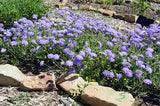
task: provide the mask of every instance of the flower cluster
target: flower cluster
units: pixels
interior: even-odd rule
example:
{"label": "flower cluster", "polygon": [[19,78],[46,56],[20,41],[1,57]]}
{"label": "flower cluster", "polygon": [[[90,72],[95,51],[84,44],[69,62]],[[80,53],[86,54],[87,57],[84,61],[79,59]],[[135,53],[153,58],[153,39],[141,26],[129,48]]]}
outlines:
{"label": "flower cluster", "polygon": [[[95,77],[95,79],[101,75],[102,75],[108,80],[113,80],[120,81],[124,79],[130,80],[136,78],[137,80],[141,80],[146,84],[152,84],[150,75],[160,69],[159,63],[160,59],[160,26],[154,24],[144,29],[139,24],[133,32],[125,28],[125,33],[122,33],[113,29],[107,24],[102,21],[95,19],[91,17],[87,17],[80,13],[74,12],[66,8],[59,10],[58,9],[53,12],[53,18],[58,18],[61,20],[55,20],[44,17],[37,19],[38,15],[33,15],[34,20],[29,20],[25,18],[20,19],[14,22],[14,27],[8,29],[4,29],[2,24],[0,24],[0,58],[3,60],[8,59],[8,55],[13,59],[15,59],[25,63],[25,62],[29,62],[34,64],[38,63],[40,67],[51,65],[59,65],[65,68],[70,72],[74,72],[76,71],[82,74]],[[94,73],[98,73],[98,75],[92,74]]]}

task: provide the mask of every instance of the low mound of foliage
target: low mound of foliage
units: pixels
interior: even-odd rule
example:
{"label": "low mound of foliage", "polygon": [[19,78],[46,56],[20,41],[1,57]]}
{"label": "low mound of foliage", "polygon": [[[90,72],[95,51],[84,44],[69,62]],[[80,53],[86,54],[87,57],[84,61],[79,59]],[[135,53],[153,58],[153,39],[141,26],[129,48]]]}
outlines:
{"label": "low mound of foliage", "polygon": [[32,15],[35,14],[39,14],[37,15],[42,16],[46,11],[48,7],[44,5],[43,0],[0,0],[0,23],[7,24],[5,25],[10,24],[14,23],[12,22],[19,19],[20,18],[25,17],[29,19],[31,19]]}
{"label": "low mound of foliage", "polygon": [[44,17],[37,19],[37,15],[33,15],[34,20],[29,20],[25,18],[20,19],[14,22],[14,27],[8,29],[4,29],[2,23],[0,26],[0,63],[8,63],[25,66],[26,65],[37,65],[40,67],[44,67],[55,66],[59,69],[63,71],[74,72],[78,73],[88,81],[98,81],[100,84],[113,87],[114,89],[121,90],[126,90],[137,95],[145,95],[143,94],[151,95],[156,97],[160,97],[160,77],[160,26],[154,24],[149,27],[143,28],[138,24],[136,29],[132,31],[126,29],[124,34],[113,29],[107,24],[102,21],[95,19],[91,17],[87,17],[79,13],[66,9],[61,10],[56,10],[52,13],[55,18],[51,19]]}

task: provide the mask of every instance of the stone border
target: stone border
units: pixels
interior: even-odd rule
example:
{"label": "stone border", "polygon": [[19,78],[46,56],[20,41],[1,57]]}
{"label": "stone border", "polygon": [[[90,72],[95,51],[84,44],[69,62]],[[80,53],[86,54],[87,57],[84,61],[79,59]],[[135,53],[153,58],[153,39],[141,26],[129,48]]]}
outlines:
{"label": "stone border", "polygon": [[[98,8],[94,7],[91,5],[85,4],[87,5],[81,5],[67,4],[67,1],[65,0],[61,0],[63,1],[56,5],[60,8],[61,8],[65,6],[66,6],[72,9],[76,8],[82,10],[91,11],[95,11],[107,16],[114,17],[112,18],[123,20],[130,23],[136,23],[137,20],[139,16],[138,16],[134,14],[121,14],[117,13],[114,11],[101,8]],[[154,23],[156,24],[160,24],[160,21],[159,20],[155,20]],[[75,6],[72,6],[73,5]]]}

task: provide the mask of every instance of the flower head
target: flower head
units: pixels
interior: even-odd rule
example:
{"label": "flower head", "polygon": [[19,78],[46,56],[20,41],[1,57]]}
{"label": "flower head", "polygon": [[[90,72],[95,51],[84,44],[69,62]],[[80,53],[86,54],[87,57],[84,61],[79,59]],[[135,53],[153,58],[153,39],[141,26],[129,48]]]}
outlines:
{"label": "flower head", "polygon": [[153,82],[149,79],[144,79],[143,82],[148,85],[151,85],[152,83]]}

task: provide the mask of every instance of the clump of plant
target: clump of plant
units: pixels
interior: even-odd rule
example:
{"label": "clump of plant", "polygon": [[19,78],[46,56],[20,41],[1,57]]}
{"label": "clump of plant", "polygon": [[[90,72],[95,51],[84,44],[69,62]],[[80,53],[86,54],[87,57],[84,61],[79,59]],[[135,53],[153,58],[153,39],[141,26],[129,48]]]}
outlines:
{"label": "clump of plant", "polygon": [[137,15],[142,15],[149,9],[151,9],[151,6],[149,1],[147,0],[133,0],[132,4],[130,5],[132,5],[134,10],[139,14]]}
{"label": "clump of plant", "polygon": [[33,15],[34,20],[29,20],[25,18],[20,19],[14,22],[14,27],[8,29],[4,29],[2,24],[0,24],[0,63],[8,63],[25,66],[37,66],[43,68],[54,66],[59,69],[71,73],[75,72],[80,74],[84,78],[88,81],[98,81],[100,84],[112,87],[118,90],[126,90],[134,93],[138,95],[148,94],[149,95],[153,95],[156,97],[160,97],[160,93],[158,92],[160,88],[160,81],[159,77],[160,71],[160,26],[154,24],[144,29],[139,24],[135,30],[131,31],[127,29],[125,30],[125,34],[115,30],[105,23],[103,21],[97,20],[91,17],[87,17],[79,13],[75,13],[70,10],[67,9],[55,10],[53,16],[60,19],[57,20],[49,19],[45,17],[40,18],[42,19],[37,19],[37,15]]}
{"label": "clump of plant", "polygon": [[118,4],[119,5],[123,3],[125,1],[123,0],[115,0],[114,4]]}
{"label": "clump of plant", "polygon": [[42,0],[0,0],[0,23],[9,24],[13,24],[13,21],[18,20],[20,18],[25,17],[29,19],[31,19],[32,15],[34,14],[38,14],[39,17],[43,15],[46,11],[48,7],[45,5],[44,4]]}
{"label": "clump of plant", "polygon": [[99,3],[106,4],[112,4],[112,0],[99,0]]}

